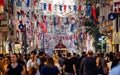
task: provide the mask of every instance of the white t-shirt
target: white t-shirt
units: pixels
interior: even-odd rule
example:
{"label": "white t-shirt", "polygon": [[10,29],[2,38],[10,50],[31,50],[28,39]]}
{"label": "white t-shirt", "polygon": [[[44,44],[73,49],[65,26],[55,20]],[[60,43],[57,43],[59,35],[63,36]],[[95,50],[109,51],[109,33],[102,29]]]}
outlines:
{"label": "white t-shirt", "polygon": [[[29,68],[34,66],[36,64],[31,60],[33,59],[29,59],[27,63],[27,71],[29,71]],[[37,59],[36,63],[37,63],[39,66],[41,62],[40,59]],[[36,75],[40,75],[39,69],[38,71],[37,69]]]}

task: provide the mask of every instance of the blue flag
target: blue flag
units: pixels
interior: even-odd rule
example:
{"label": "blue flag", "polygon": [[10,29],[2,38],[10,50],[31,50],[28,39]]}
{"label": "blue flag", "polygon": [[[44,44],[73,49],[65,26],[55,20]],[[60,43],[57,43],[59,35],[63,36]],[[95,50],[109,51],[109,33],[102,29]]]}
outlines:
{"label": "blue flag", "polygon": [[19,0],[16,2],[16,6],[21,7],[22,6],[22,2]]}
{"label": "blue flag", "polygon": [[68,17],[66,17],[66,20],[65,25],[69,24]]}
{"label": "blue flag", "polygon": [[39,22],[37,20],[37,27],[39,27]]}
{"label": "blue flag", "polygon": [[44,10],[48,9],[47,8],[47,4],[45,2],[44,4]]}
{"label": "blue flag", "polygon": [[71,32],[73,32],[77,26],[77,23],[75,21],[72,25],[71,23]]}
{"label": "blue flag", "polygon": [[26,4],[28,8],[30,5],[30,0],[27,0],[27,3]]}
{"label": "blue flag", "polygon": [[59,10],[62,11],[62,5],[59,5]]}
{"label": "blue flag", "polygon": [[90,16],[91,12],[91,7],[92,6],[88,5],[87,4],[86,9],[87,7],[86,16]]}
{"label": "blue flag", "polygon": [[14,4],[14,0],[12,0],[12,7]]}
{"label": "blue flag", "polygon": [[74,10],[76,13],[77,8],[75,4],[74,6]]}
{"label": "blue flag", "polygon": [[54,26],[58,25],[57,24],[56,21],[56,17],[53,18],[54,22]]}

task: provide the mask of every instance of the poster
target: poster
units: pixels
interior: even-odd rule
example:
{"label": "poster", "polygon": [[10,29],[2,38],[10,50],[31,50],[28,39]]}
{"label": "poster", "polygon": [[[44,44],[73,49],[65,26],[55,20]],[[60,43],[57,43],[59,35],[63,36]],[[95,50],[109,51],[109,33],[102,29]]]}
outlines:
{"label": "poster", "polygon": [[113,32],[113,35],[112,44],[120,44],[120,32]]}

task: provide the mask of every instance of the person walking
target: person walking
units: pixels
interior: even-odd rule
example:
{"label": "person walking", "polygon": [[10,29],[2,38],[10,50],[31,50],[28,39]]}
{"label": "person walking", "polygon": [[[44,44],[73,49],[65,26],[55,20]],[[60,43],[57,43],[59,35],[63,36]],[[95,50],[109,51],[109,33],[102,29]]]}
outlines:
{"label": "person walking", "polygon": [[72,58],[71,53],[67,53],[67,58],[64,62],[63,68],[65,75],[77,75],[75,64]]}
{"label": "person walking", "polygon": [[[39,67],[41,62],[40,59],[37,58],[36,53],[37,52],[33,51],[31,53],[31,58],[28,60],[27,65],[27,69],[28,73],[32,74],[31,73],[31,72],[34,73],[36,74],[34,75],[40,75]],[[37,71],[32,71],[35,70]]]}
{"label": "person walking", "polygon": [[97,56],[96,61],[97,73],[97,75],[104,75],[104,70],[102,64],[102,62],[99,56],[98,58]]}
{"label": "person walking", "polygon": [[89,50],[87,54],[87,57],[84,58],[81,63],[80,69],[81,75],[97,75],[96,65],[96,61],[94,57],[93,56],[93,51],[91,50]]}
{"label": "person walking", "polygon": [[11,62],[8,66],[6,70],[6,75],[24,75],[23,70],[23,66],[21,65],[17,62],[18,58],[17,53],[16,55],[15,53],[11,55]]}
{"label": "person walking", "polygon": [[41,75],[60,75],[60,72],[57,66],[55,66],[55,64],[53,60],[53,58],[49,57],[48,57],[46,61],[46,65],[44,65],[41,69]]}

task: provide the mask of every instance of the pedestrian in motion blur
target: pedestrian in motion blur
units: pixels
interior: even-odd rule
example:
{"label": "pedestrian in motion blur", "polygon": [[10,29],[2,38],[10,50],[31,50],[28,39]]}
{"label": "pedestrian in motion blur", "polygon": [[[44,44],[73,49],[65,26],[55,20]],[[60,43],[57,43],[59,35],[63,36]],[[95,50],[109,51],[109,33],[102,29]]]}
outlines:
{"label": "pedestrian in motion blur", "polygon": [[77,75],[75,64],[72,58],[71,53],[67,53],[67,58],[64,62],[63,69],[65,73],[65,75]]}
{"label": "pedestrian in motion blur", "polygon": [[93,51],[92,50],[88,50],[87,57],[83,58],[82,63],[81,61],[81,66],[80,71],[81,69],[81,75],[97,75],[96,65],[96,61],[94,57],[93,56]]}
{"label": "pedestrian in motion blur", "polygon": [[46,63],[41,69],[41,75],[60,75],[60,72],[57,66],[56,67],[52,57],[48,57],[46,61]]}
{"label": "pedestrian in motion blur", "polygon": [[2,61],[0,59],[0,75],[5,75],[5,71]]}

